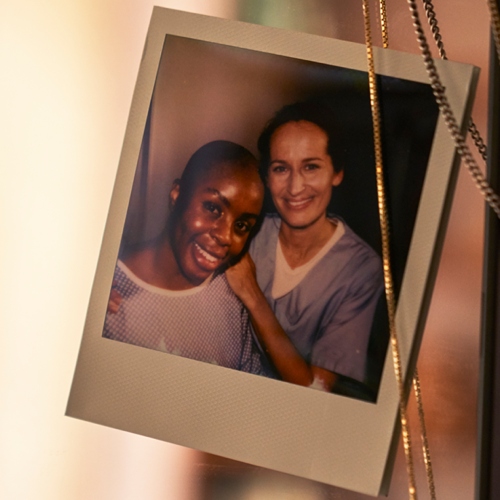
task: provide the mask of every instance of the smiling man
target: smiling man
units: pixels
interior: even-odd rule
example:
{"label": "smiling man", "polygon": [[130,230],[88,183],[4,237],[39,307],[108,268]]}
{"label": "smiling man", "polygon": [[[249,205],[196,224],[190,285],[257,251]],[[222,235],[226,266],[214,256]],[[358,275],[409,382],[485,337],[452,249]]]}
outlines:
{"label": "smiling man", "polygon": [[247,313],[229,287],[223,269],[241,254],[257,221],[262,207],[264,188],[259,176],[257,162],[251,153],[243,147],[228,141],[214,141],[202,147],[191,157],[180,179],[175,181],[169,196],[171,213],[164,232],[157,239],[138,250],[124,254],[116,265],[114,293],[121,298],[119,307],[108,310],[103,337],[240,370],[260,373],[260,359],[252,341]]}

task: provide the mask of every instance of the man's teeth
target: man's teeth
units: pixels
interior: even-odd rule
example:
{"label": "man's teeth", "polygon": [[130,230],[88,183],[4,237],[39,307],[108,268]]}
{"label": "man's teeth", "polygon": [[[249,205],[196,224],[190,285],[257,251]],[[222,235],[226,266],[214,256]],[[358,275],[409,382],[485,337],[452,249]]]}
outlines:
{"label": "man's teeth", "polygon": [[213,256],[207,252],[196,243],[195,244],[196,246],[199,251],[205,259],[212,263],[215,263],[221,260]]}

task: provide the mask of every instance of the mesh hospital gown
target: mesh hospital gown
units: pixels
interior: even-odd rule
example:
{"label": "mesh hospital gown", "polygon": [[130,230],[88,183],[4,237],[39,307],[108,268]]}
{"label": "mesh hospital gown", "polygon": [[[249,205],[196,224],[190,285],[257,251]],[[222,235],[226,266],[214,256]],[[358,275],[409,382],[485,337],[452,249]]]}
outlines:
{"label": "mesh hospital gown", "polygon": [[246,310],[231,290],[224,275],[219,275],[208,283],[186,291],[171,291],[155,287],[142,281],[129,270],[122,261],[118,261],[114,277],[115,288],[123,298],[117,313],[107,312],[103,335],[107,338],[192,359],[252,373],[262,373],[259,351],[255,347]]}

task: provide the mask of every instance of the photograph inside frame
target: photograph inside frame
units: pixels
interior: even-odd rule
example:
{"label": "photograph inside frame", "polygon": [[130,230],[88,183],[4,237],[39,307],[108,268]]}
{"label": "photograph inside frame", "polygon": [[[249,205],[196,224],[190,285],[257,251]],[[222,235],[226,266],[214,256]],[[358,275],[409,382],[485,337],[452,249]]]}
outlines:
{"label": "photograph inside frame", "polygon": [[[387,493],[397,442],[399,396],[388,345],[387,315],[381,277],[381,248],[366,53],[364,45],[156,7],[152,18],[135,89],[66,414],[77,418],[370,495]],[[455,149],[436,107],[421,58],[391,50],[373,49],[380,97],[385,181],[391,228],[391,263],[397,301],[396,322],[405,382],[408,388],[422,333],[458,165]],[[451,105],[461,124],[466,123],[478,74],[472,66],[436,60]]]}
{"label": "photograph inside frame", "polygon": [[[143,138],[103,330],[105,338],[374,403],[377,398],[389,338],[383,281],[368,76],[365,72],[172,35],[166,35]],[[391,225],[391,253],[396,295],[400,289],[439,112],[429,84],[380,75],[379,84],[386,184]]]}

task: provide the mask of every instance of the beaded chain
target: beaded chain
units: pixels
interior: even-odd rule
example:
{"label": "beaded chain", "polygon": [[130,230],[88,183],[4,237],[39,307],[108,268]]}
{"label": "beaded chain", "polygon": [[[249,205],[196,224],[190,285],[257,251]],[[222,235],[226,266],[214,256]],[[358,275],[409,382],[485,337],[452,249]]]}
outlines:
{"label": "beaded chain", "polygon": [[[390,263],[389,242],[389,224],[384,184],[381,139],[381,123],[372,46],[369,5],[367,0],[363,0],[364,23],[369,75],[370,102],[372,113],[378,201],[382,238],[382,253],[384,268],[384,279],[388,309],[392,353],[400,400],[399,408],[409,485],[409,500],[416,500],[417,496],[410,435],[406,410],[404,388],[399,349],[395,325],[395,301]],[[411,16],[435,98],[459,153],[462,157],[477,186],[492,209],[500,218],[500,198],[492,189],[469,151],[447,99],[424,34],[415,1],[408,0]],[[417,370],[414,371],[413,386],[419,420],[423,455],[430,495],[432,500],[436,499],[435,487],[424,415],[420,382]],[[433,5],[431,0],[422,0],[429,25],[441,59],[447,59]],[[495,0],[487,0],[491,15],[492,32],[497,54],[500,62],[500,14]],[[487,148],[474,122],[471,118],[467,128],[482,159],[487,161]],[[379,0],[380,22],[383,48],[389,48],[387,14],[385,0]]]}
{"label": "beaded chain", "polygon": [[[456,148],[463,160],[477,187],[483,195],[486,201],[500,219],[500,198],[490,186],[481,170],[472,155],[461,132],[459,126],[446,96],[445,89],[441,82],[439,75],[431,54],[420,20],[415,0],[408,0],[409,7],[418,42],[429,78],[431,87],[437,103],[450,133],[455,143]],[[498,14],[498,10],[490,5],[492,16],[492,24],[493,32],[496,34],[495,38],[499,38],[500,28],[500,22],[496,23],[494,16]],[[489,1],[489,5],[495,3]],[[498,15],[496,19],[498,22]]]}

